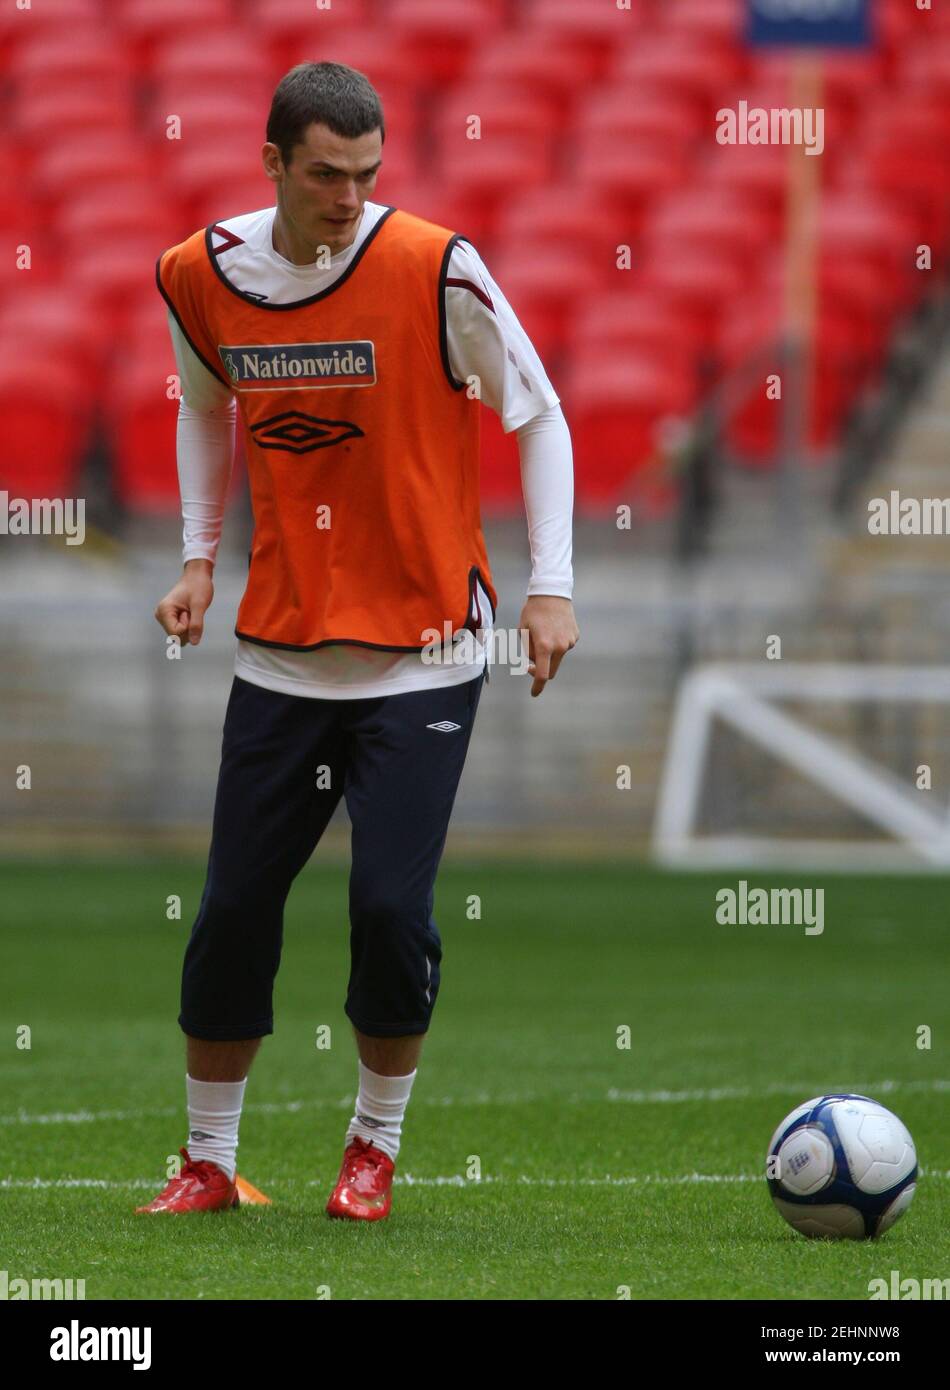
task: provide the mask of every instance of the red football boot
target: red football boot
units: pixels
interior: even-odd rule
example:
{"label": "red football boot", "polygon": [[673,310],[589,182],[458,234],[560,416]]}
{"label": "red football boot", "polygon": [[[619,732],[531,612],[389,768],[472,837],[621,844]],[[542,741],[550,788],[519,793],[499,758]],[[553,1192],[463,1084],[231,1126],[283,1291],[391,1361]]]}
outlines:
{"label": "red football boot", "polygon": [[355,1135],[346,1148],[337,1184],[327,1204],[326,1211],[329,1216],[363,1220],[378,1220],[387,1216],[391,1208],[391,1189],[394,1170],[393,1160],[370,1142]]}
{"label": "red football boot", "polygon": [[147,1205],[136,1209],[136,1213],[213,1211],[238,1207],[241,1203],[237,1187],[216,1164],[206,1160],[192,1161],[184,1147],[180,1151],[185,1161],[179,1175],[170,1179],[163,1191]]}

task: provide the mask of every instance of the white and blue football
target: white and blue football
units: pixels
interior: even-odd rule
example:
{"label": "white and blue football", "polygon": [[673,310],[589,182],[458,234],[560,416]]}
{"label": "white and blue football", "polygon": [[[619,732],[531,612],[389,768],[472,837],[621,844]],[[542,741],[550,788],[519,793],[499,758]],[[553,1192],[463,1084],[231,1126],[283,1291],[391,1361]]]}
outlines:
{"label": "white and blue football", "polygon": [[776,1129],[769,1146],[766,1171],[768,1185],[775,1206],[789,1224],[806,1237],[863,1239],[881,1236],[906,1211],[914,1195],[918,1170],[915,1146],[909,1131],[896,1115],[870,1098],[853,1094],[832,1094],[813,1098],[793,1110]]}

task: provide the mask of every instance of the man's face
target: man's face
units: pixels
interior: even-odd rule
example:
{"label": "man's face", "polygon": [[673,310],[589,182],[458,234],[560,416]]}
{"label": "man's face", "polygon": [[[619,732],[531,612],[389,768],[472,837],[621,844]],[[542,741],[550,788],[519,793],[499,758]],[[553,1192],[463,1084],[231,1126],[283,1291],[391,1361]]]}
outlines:
{"label": "man's face", "polygon": [[293,147],[290,165],[284,165],[276,145],[266,143],[262,152],[265,168],[280,190],[283,210],[295,232],[313,246],[327,245],[333,254],[349,245],[356,233],[365,200],[372,195],[381,158],[382,142],[379,129],[351,140],[335,135],[323,124],[313,123],[304,131],[304,140]]}

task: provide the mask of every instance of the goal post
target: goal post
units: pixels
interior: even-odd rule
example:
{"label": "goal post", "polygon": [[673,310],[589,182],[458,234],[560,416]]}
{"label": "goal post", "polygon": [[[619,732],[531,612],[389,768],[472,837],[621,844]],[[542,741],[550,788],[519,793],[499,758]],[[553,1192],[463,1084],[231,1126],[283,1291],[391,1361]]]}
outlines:
{"label": "goal post", "polygon": [[[775,703],[789,697],[801,702],[858,704],[876,702],[950,705],[950,667],[777,662],[773,665],[746,663],[704,665],[687,674],[678,693],[657,800],[652,846],[654,859],[668,866],[699,869],[721,866],[814,865],[867,870],[950,869],[950,817],[945,807],[933,808],[934,791],[919,791],[911,777],[904,779],[845,742],[813,727]],[[857,840],[778,837],[761,834],[699,835],[698,821],[713,732],[717,721],[811,782],[824,793],[865,818],[889,839]]]}

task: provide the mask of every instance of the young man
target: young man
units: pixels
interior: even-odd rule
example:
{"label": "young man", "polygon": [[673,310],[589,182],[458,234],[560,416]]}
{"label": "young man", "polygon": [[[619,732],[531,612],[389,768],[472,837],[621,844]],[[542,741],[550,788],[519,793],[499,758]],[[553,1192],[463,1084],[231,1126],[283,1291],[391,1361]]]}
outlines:
{"label": "young man", "polygon": [[[244,429],[255,524],[248,581],[238,612],[235,674],[227,710],[206,884],[185,956],[179,1024],[187,1036],[188,1141],[183,1169],[143,1212],[208,1210],[234,1206],[238,1126],[247,1076],[261,1038],[273,1031],[272,986],[279,965],[284,901],[343,795],[352,824],[351,971],[345,1009],[356,1033],[360,1087],[329,1215],[374,1221],[388,1215],[402,1123],[440,982],[441,941],[432,915],[435,877],[484,679],[497,600],[482,536],[478,498],[479,402],[465,387],[477,377],[481,397],[518,436],[533,569],[519,626],[528,631],[532,695],[539,695],[578,636],[571,600],[572,457],[569,433],[556,396],[530,343],[471,244],[444,228],[371,200],[385,133],[379,98],[365,76],[341,64],[321,63],[294,67],[275,90],[262,158],[278,204],[210,226],[162,255],[158,268],[182,382],[177,448],[184,523],[184,574],[155,611],[164,632],[196,645],[203,631],[232,460],[237,398]],[[444,623],[469,646],[467,662],[422,660]]]}

